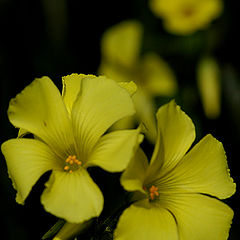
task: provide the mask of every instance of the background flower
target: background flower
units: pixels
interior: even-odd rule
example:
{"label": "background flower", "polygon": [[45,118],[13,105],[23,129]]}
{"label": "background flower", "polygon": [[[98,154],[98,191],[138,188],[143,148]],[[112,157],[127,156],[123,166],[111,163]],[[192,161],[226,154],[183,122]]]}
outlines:
{"label": "background flower", "polygon": [[[155,141],[156,133],[156,128],[154,116],[156,109],[154,97],[159,96],[173,96],[177,90],[177,84],[174,73],[167,63],[155,53],[148,52],[141,56],[141,51],[143,35],[143,29],[140,23],[133,20],[128,20],[120,23],[112,27],[105,32],[102,38],[102,59],[99,72],[117,81],[134,81],[138,86],[138,91],[134,94],[133,99],[137,111],[136,116],[138,122],[143,122],[147,129],[146,136],[153,142]],[[123,120],[114,127],[118,128],[125,128],[134,125],[134,116]]]}
{"label": "background flower", "polygon": [[168,1],[164,0],[149,0],[150,7],[155,15],[162,18],[164,26],[169,33],[184,35],[191,34],[198,30],[206,29],[210,23],[222,13],[223,5],[222,0],[204,0],[200,1],[196,0],[172,0]]}

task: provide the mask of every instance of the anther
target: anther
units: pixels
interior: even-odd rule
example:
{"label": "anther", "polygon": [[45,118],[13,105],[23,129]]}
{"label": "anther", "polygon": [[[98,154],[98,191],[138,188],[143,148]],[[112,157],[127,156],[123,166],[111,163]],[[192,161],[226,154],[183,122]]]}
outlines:
{"label": "anther", "polygon": [[148,188],[144,186],[143,188],[146,192],[147,190],[149,194],[148,197],[149,195],[149,200],[154,200],[159,196],[158,187],[157,187],[153,185],[149,188]]}
{"label": "anther", "polygon": [[79,161],[75,155],[70,155],[66,158],[65,162],[65,166],[62,168],[66,171],[70,173],[71,173],[79,168],[80,165],[82,165],[82,162],[80,160]]}
{"label": "anther", "polygon": [[66,165],[64,168],[65,171],[69,170],[70,167]]}

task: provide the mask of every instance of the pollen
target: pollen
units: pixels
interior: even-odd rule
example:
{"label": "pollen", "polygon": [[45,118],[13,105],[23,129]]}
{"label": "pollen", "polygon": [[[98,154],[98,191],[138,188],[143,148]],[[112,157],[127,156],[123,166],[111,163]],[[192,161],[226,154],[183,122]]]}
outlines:
{"label": "pollen", "polygon": [[77,170],[82,164],[82,163],[80,160],[79,161],[75,155],[70,155],[66,158],[64,168],[63,166],[64,171],[69,172],[67,173],[72,173],[72,172]]}
{"label": "pollen", "polygon": [[144,186],[143,189],[148,192],[148,196],[150,201],[152,201],[158,198],[159,196],[159,194],[158,187],[157,187],[153,185],[149,188],[148,188]]}

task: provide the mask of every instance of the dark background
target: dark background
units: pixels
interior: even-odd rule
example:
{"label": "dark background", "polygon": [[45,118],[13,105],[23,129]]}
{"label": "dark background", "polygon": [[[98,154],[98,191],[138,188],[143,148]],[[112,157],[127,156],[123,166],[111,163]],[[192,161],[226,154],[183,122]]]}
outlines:
{"label": "dark background", "polygon": [[[1,143],[10,138],[16,137],[17,131],[9,122],[7,116],[8,101],[18,93],[36,77],[49,76],[61,90],[61,77],[68,74],[75,73],[96,74],[101,59],[100,46],[100,40],[103,33],[109,27],[126,19],[137,19],[144,25],[145,31],[143,46],[143,50],[155,50],[169,62],[176,73],[179,87],[179,92],[176,97],[177,101],[192,119],[196,126],[198,140],[208,133],[211,133],[224,144],[232,176],[237,184],[239,180],[239,170],[240,105],[239,40],[238,34],[239,14],[236,7],[236,1],[232,0],[225,1],[225,10],[223,15],[207,30],[185,37],[171,35],[165,32],[160,19],[156,19],[148,8],[147,0],[98,1],[60,0],[37,0],[33,1],[7,0],[0,0],[0,77],[1,103],[0,107]],[[33,189],[24,206],[18,205],[15,201],[15,192],[7,175],[5,160],[1,154],[0,165],[0,238],[9,240],[18,239],[39,239],[55,223],[56,218],[44,211],[39,199],[44,183],[48,178],[48,174],[44,175]],[[197,60],[205,54],[210,54],[215,56],[221,68],[222,78],[222,111],[219,119],[209,120],[204,116],[195,78]],[[238,212],[239,196],[238,191],[234,196],[226,201],[236,212],[230,234],[230,240],[238,240],[240,235],[240,216]],[[158,99],[159,104],[164,100]]]}

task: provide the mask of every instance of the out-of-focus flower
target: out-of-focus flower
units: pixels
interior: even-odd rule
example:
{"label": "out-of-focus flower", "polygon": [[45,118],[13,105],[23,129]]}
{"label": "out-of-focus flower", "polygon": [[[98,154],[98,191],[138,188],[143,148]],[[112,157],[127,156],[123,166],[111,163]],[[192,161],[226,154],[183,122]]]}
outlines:
{"label": "out-of-focus flower", "polygon": [[224,199],[229,197],[234,194],[236,187],[229,173],[224,149],[221,143],[209,134],[207,135],[189,151],[188,150],[195,138],[195,128],[190,118],[173,101],[163,106],[158,110],[157,115],[158,133],[155,148],[150,163],[148,161],[143,151],[139,149],[135,157],[130,163],[128,167],[122,175],[121,179],[121,183],[126,190],[134,192],[133,197],[134,203],[124,211],[120,218],[114,235],[116,240],[130,239],[135,240],[143,239],[156,240],[175,240],[180,239],[189,240],[196,239],[203,240],[207,239],[216,240],[226,240],[227,238],[233,215],[233,211],[218,199]]}
{"label": "out-of-focus flower", "polygon": [[215,19],[220,16],[223,10],[223,1],[221,0],[161,0],[149,0],[150,7],[153,13],[158,17],[162,18],[165,29],[169,32],[175,34],[183,35],[187,35],[199,30],[207,28],[210,23]]}
{"label": "out-of-focus flower", "polygon": [[[133,99],[137,112],[136,116],[139,122],[143,122],[148,130],[147,137],[153,142],[155,141],[156,133],[156,126],[154,114],[156,109],[153,98],[157,96],[172,96],[176,93],[177,87],[175,76],[168,64],[155,53],[145,53],[142,57],[140,55],[143,33],[143,29],[139,22],[131,20],[120,23],[106,31],[103,36],[101,45],[102,49],[102,59],[99,72],[117,81],[127,81],[125,82],[133,81],[137,84],[138,88],[137,92],[134,94]],[[133,126],[135,121],[134,116],[123,120],[117,124],[118,128]]]}
{"label": "out-of-focus flower", "polygon": [[52,169],[51,176],[41,197],[41,201],[44,206],[45,210],[72,223],[83,222],[100,214],[103,207],[103,195],[88,173],[86,168],[97,165],[107,171],[115,172],[124,170],[133,154],[136,146],[139,142],[139,130],[122,130],[104,134],[109,127],[118,120],[135,112],[131,97],[128,91],[131,87],[132,83],[125,85],[126,89],[112,80],[103,77],[99,77],[73,74],[63,78],[63,96],[48,77],[36,79],[10,102],[8,113],[10,122],[16,127],[33,134],[35,138],[23,138],[11,139],[3,143],[1,149],[6,159],[9,175],[17,192],[16,201],[23,204],[32,187],[43,173]]}
{"label": "out-of-focus flower", "polygon": [[218,65],[214,58],[205,58],[200,61],[198,65],[197,72],[197,81],[200,94],[202,101],[204,111],[206,116],[209,118],[213,119],[218,117],[220,113],[221,109],[221,89],[220,70]]}

